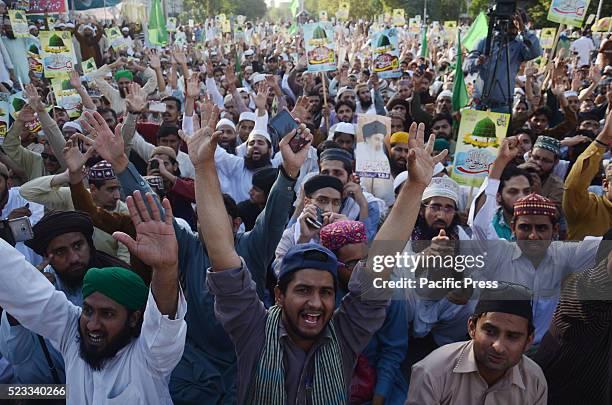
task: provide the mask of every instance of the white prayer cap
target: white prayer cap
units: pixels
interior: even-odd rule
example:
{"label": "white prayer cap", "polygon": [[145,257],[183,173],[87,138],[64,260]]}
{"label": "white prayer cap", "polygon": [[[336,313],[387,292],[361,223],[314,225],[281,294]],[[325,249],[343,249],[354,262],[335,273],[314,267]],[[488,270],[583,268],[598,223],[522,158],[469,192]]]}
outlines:
{"label": "white prayer cap", "polygon": [[68,28],[75,28],[75,24],[71,22],[69,22],[65,24],[65,27]]}
{"label": "white prayer cap", "polygon": [[252,49],[248,49],[244,52],[244,56],[250,56],[254,55],[254,51]]}
{"label": "white prayer cap", "polygon": [[445,171],[445,167],[442,163],[438,162],[434,167],[433,174],[432,176],[435,176],[442,172],[444,169]]}
{"label": "white prayer cap", "polygon": [[517,95],[517,94],[524,95],[525,95],[525,91],[521,88],[520,87],[516,87],[514,90],[514,94]]}
{"label": "white prayer cap", "polygon": [[253,85],[255,85],[260,82],[265,80],[266,76],[264,74],[258,73],[254,73],[251,77],[252,86]]}
{"label": "white prayer cap", "polygon": [[123,32],[129,32],[129,28],[128,27],[124,27],[120,30]]}
{"label": "white prayer cap", "polygon": [[244,87],[242,87],[235,89],[240,93],[248,93],[249,91],[248,89]]}
{"label": "white prayer cap", "polygon": [[351,88],[344,86],[346,87],[341,87],[338,91],[336,97],[336,101],[340,100],[340,99],[342,95],[343,94],[347,92],[351,92],[355,95],[356,95],[355,90]]}
{"label": "white prayer cap", "polygon": [[224,104],[227,103],[231,103],[233,100],[232,94],[226,94],[224,97]]}
{"label": "white prayer cap", "polygon": [[235,132],[236,130],[236,128],[234,123],[230,120],[226,118],[223,118],[218,121],[218,122],[215,129],[220,129],[221,126],[228,126],[234,130]]}
{"label": "white prayer cap", "polygon": [[397,192],[398,188],[408,179],[408,173],[407,171],[403,171],[396,176],[393,182],[393,186],[394,192]]}
{"label": "white prayer cap", "polygon": [[520,75],[522,76],[517,76],[517,78],[519,81],[524,83],[525,81],[526,83],[526,75]]}
{"label": "white prayer cap", "polygon": [[431,198],[436,197],[445,197],[453,200],[457,205],[459,197],[459,187],[457,183],[448,176],[441,177],[433,177],[429,185],[423,193],[422,197],[422,201],[425,201]]}
{"label": "white prayer cap", "polygon": [[255,113],[248,111],[241,113],[239,119],[239,123],[243,121],[251,121],[255,122],[256,121],[256,117]]}
{"label": "white prayer cap", "polygon": [[66,24],[62,22],[59,22],[55,24],[55,28],[65,28],[66,26]]}
{"label": "white prayer cap", "polygon": [[29,25],[28,28],[29,31],[33,29],[38,29],[38,27],[34,25]]}
{"label": "white prayer cap", "polygon": [[565,91],[564,94],[565,98],[574,97],[578,97],[578,93],[570,90],[571,91]]}
{"label": "white prayer cap", "polygon": [[72,128],[76,130],[77,132],[82,133],[83,131],[83,130],[80,124],[76,121],[68,121],[63,125],[63,129],[66,128]]}
{"label": "white prayer cap", "polygon": [[91,31],[95,31],[95,29],[93,25],[91,24],[87,24],[83,25],[83,30],[88,29],[93,30]]}
{"label": "white prayer cap", "polygon": [[271,140],[270,136],[267,132],[260,129],[254,129],[249,135],[247,141],[247,145],[253,138],[258,137],[260,137],[265,139],[266,140],[271,144]]}
{"label": "white prayer cap", "polygon": [[452,91],[448,90],[443,90],[437,97],[437,101],[443,98],[452,98]]}
{"label": "white prayer cap", "polygon": [[356,134],[355,129],[355,124],[343,122],[341,122],[336,125],[335,126],[334,133],[340,132],[349,134],[354,135]]}

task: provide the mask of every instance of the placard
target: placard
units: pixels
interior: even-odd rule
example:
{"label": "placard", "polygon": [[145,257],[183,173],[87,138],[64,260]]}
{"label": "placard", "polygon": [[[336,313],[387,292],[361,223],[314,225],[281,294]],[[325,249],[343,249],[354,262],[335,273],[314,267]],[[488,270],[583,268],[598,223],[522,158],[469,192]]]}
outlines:
{"label": "placard", "polygon": [[399,68],[399,49],[396,29],[393,28],[375,33],[372,37],[372,48],[373,72],[377,74],[379,78],[396,78],[401,76],[401,72]]}
{"label": "placard", "polygon": [[319,22],[304,25],[304,38],[305,48],[307,56],[308,70],[312,72],[331,71],[336,70],[336,60],[333,27],[330,22]]}

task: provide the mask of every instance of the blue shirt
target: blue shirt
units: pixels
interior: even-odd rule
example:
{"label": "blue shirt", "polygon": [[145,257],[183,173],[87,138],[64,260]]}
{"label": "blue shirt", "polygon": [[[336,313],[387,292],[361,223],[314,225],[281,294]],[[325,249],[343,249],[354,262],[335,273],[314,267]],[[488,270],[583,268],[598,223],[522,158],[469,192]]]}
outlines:
{"label": "blue shirt", "polygon": [[[484,54],[485,50],[486,39],[482,39],[474,50],[467,57],[463,67],[464,70],[471,74],[478,73],[473,95],[473,99],[480,99],[483,95],[485,88],[485,83],[487,90],[491,84],[490,98],[494,102],[506,105],[508,98],[513,98],[514,84],[521,63],[534,59],[542,54],[542,51],[539,40],[535,33],[527,30],[522,36],[518,36],[508,42],[509,52],[509,59],[507,56],[505,47],[500,48],[499,43],[491,41],[491,52],[487,61],[481,65],[476,64],[479,56]],[[510,96],[508,92],[507,67],[509,65],[510,91]],[[495,66],[498,55],[500,55],[498,66],[496,71]]]}

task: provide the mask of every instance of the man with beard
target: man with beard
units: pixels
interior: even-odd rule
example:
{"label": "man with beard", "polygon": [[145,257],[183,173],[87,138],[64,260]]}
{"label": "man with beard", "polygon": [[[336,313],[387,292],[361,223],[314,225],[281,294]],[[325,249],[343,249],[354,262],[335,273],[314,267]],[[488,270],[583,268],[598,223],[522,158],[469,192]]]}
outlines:
{"label": "man with beard", "polygon": [[598,174],[602,160],[612,141],[612,111],[607,117],[604,129],[599,133],[595,139],[578,158],[572,167],[565,181],[565,190],[563,198],[563,208],[566,215],[568,226],[568,240],[581,240],[586,236],[601,236],[612,226],[612,189],[611,185],[612,179],[612,165],[608,164],[605,168],[605,178],[603,182],[604,196],[599,196],[588,192],[588,187],[594,177]]}
{"label": "man with beard", "polygon": [[236,154],[237,138],[236,127],[232,121],[226,118],[222,118],[217,124],[216,130],[222,132],[220,136],[219,142],[219,146],[226,150],[227,153],[232,154]]}
{"label": "man with beard", "polygon": [[[14,78],[25,84],[30,83],[29,72],[29,66],[27,54],[28,44],[27,46],[26,38],[19,38],[15,37],[9,18],[7,14],[3,19],[3,34],[0,38],[11,60],[12,67],[14,70]],[[19,83],[14,81],[13,86],[17,85]]]}
{"label": "man with beard", "polygon": [[[500,180],[490,179],[484,196],[480,196],[476,206],[472,229],[473,233],[472,238],[481,252],[486,252],[485,270],[473,273],[473,275],[488,280],[506,281],[522,284],[534,292],[534,320],[536,331],[534,344],[538,344],[549,326],[557,303],[562,281],[570,274],[593,265],[598,244],[591,240],[578,243],[567,243],[553,240],[557,237],[559,231],[558,208],[552,200],[533,193],[515,201],[513,215],[510,225],[516,243],[500,239],[496,240],[492,220],[497,210],[497,192]],[[517,139],[512,137],[503,142],[498,156],[490,170],[498,179],[507,163],[514,159],[519,150]]]}
{"label": "man with beard", "polygon": [[[292,248],[284,258],[275,292],[276,304],[268,312],[254,294],[253,283],[246,268],[228,238],[232,234],[229,224],[218,220],[223,207],[214,165],[210,163],[202,168],[202,182],[197,183],[198,200],[202,197],[202,203],[198,205],[203,235],[211,253],[212,266],[207,273],[207,285],[215,297],[216,316],[235,343],[238,361],[237,403],[265,403],[269,404],[304,403],[311,397],[314,402],[332,405],[346,403],[357,356],[384,321],[391,290],[372,288],[374,278],[384,283],[389,277],[390,269],[383,265],[380,273],[372,272],[372,263],[360,262],[353,271],[348,294],[342,302],[340,310],[334,312],[338,262],[333,253],[317,244],[300,244]],[[423,130],[418,138],[421,145],[415,145],[409,168],[411,180],[399,197],[399,201],[373,242],[384,241],[398,241],[380,246],[369,255],[395,254],[403,243],[414,222],[422,188],[430,181],[432,168],[439,157],[431,158],[431,144],[426,148],[422,147]],[[212,153],[202,147],[207,162]],[[264,370],[273,370],[272,375]]]}
{"label": "man with beard", "polygon": [[20,167],[24,170],[29,179],[34,179],[44,175],[59,173],[62,167],[59,160],[58,156],[65,143],[63,136],[49,138],[49,141],[58,141],[56,145],[52,148],[49,143],[45,143],[43,152],[39,154],[21,146],[21,133],[26,130],[25,124],[36,120],[36,112],[43,121],[45,113],[50,121],[52,119],[46,114],[44,105],[40,100],[38,94],[35,89],[30,97],[29,104],[22,108],[17,118],[10,129],[7,133],[2,146],[7,155]]}
{"label": "man with beard", "polygon": [[530,291],[520,285],[504,284],[497,289],[485,290],[467,323],[471,340],[449,344],[436,350],[414,366],[406,405],[451,403],[456,404],[491,403],[502,405],[520,404],[531,405],[545,405],[547,398],[547,383],[543,373],[538,365],[524,354],[530,347],[534,339],[534,330],[531,297]]}
{"label": "man with beard", "polygon": [[[165,221],[160,220],[160,213],[156,206],[152,206],[150,216],[140,195],[136,193],[134,198],[128,198],[128,205],[138,233],[138,242],[123,234],[116,234],[117,238],[130,247],[131,252],[145,261],[153,271],[150,291],[138,275],[118,266],[91,268],[85,263],[75,274],[82,274],[83,309],[68,300],[65,295],[55,290],[41,274],[4,241],[0,241],[0,250],[7,263],[0,268],[1,290],[0,305],[26,327],[48,339],[66,361],[67,396],[72,403],[87,404],[108,403],[110,397],[121,403],[134,403],[140,400],[150,404],[172,404],[168,388],[169,376],[181,357],[187,329],[185,321],[186,303],[178,282],[177,242],[172,226],[172,214],[168,201],[164,201]],[[67,261],[88,245],[85,240],[52,249],[53,261]],[[67,220],[54,229],[67,228]],[[153,204],[153,195],[147,195],[148,203]],[[17,270],[21,277],[13,277]]]}
{"label": "man with beard", "polygon": [[[69,182],[69,172],[63,172],[56,175],[39,177],[24,184],[21,188],[21,195],[29,200],[42,205],[48,210],[54,210],[67,211],[74,210],[71,193],[69,187],[61,187]],[[99,161],[92,165],[90,160],[84,164],[88,171],[87,178],[91,195],[96,206],[111,212],[129,213],[124,202],[120,201],[120,185],[109,163],[105,161]],[[110,234],[95,228],[93,236],[94,245],[96,249],[118,258],[125,262],[130,263],[130,256],[126,247],[115,240]],[[80,178],[82,179],[82,170]]]}
{"label": "man with beard", "polygon": [[[357,95],[356,112],[360,114],[382,115],[386,114],[384,103],[379,91],[379,83],[378,76],[375,74],[371,76],[370,81],[372,85],[372,90],[370,90],[369,85],[364,83],[358,84],[355,89]],[[374,96],[372,98],[372,92]]]}
{"label": "man with beard", "polygon": [[[62,292],[72,304],[79,306],[83,304],[82,290],[84,277],[88,269],[95,267],[128,266],[124,262],[96,249],[93,243],[93,225],[88,215],[73,211],[53,211],[42,218],[33,228],[34,238],[25,244],[46,260],[38,267],[46,273],[54,285],[55,289]],[[20,325],[13,318],[3,315],[0,332],[6,356],[13,365],[18,379],[24,383],[56,383],[54,373],[64,382],[64,359],[47,341],[45,344],[53,361],[49,365],[44,354],[45,348],[42,341],[38,341],[35,334]],[[55,366],[55,372],[49,371],[51,366]]]}
{"label": "man with beard", "polygon": [[[329,120],[330,130],[335,125],[341,122],[350,123],[356,123],[357,119],[357,114],[355,114],[355,104],[350,101],[338,101],[335,106],[333,111],[331,111]],[[320,128],[320,132],[324,134],[328,132],[325,122],[325,120],[321,120]]]}
{"label": "man with beard", "polygon": [[407,132],[394,132],[389,139],[389,159],[392,177],[395,179],[400,173],[406,170],[407,159],[410,150],[408,145],[409,135]]}
{"label": "man with beard", "polygon": [[551,199],[561,208],[563,197],[563,182],[558,176],[554,174],[554,167],[559,163],[560,149],[560,142],[556,139],[546,136],[539,136],[533,146],[528,158],[527,163],[537,166],[542,186],[539,194],[543,196]]}
{"label": "man with beard", "polygon": [[[117,114],[124,114],[127,108],[125,99],[127,95],[128,87],[133,81],[134,75],[130,70],[121,69],[125,65],[127,64],[127,59],[123,58],[119,58],[114,62],[107,65],[103,65],[94,72],[88,75],[93,79],[95,84],[105,98],[110,101],[111,107]],[[142,92],[147,96],[157,89],[157,78],[154,70],[148,67],[142,71],[142,74],[145,84],[142,88]],[[120,69],[116,71],[113,77],[117,85],[116,89],[105,80],[106,75],[117,69]],[[132,63],[131,67],[138,66]]]}
{"label": "man with beard", "polygon": [[103,27],[99,25],[94,26],[93,24],[78,24],[74,33],[74,34],[80,45],[81,55],[83,62],[90,58],[94,58],[97,67],[103,65],[103,60],[100,48],[99,43],[104,33]]}

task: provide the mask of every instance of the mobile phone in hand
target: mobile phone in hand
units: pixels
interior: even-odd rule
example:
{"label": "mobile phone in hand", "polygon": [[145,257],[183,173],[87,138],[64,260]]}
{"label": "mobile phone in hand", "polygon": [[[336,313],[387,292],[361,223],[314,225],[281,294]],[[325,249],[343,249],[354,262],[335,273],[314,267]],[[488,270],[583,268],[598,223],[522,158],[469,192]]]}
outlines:
{"label": "mobile phone in hand", "polygon": [[149,165],[151,170],[159,170],[159,161],[155,159],[151,159],[153,160],[150,160],[150,165]]}
{"label": "mobile phone in hand", "polygon": [[[269,129],[279,140],[281,139],[293,130],[299,127],[298,123],[288,111],[284,109],[272,118],[269,123]],[[298,152],[306,143],[299,132],[297,132],[290,142],[290,147],[294,152]]]}
{"label": "mobile phone in hand", "polygon": [[315,207],[316,209],[317,220],[314,220],[310,218],[306,218],[306,223],[310,226],[316,229],[318,229],[322,228],[324,219],[323,218],[323,211],[320,207]]}

